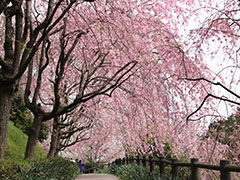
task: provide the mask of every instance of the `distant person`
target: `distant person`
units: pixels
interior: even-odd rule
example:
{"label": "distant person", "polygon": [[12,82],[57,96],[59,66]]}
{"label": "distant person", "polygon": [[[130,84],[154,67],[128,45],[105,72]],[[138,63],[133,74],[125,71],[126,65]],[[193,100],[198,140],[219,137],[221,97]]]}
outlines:
{"label": "distant person", "polygon": [[85,164],[81,162],[83,161],[79,160],[78,162],[78,159],[76,159],[78,166],[79,167],[81,172],[83,173],[85,169],[85,167],[84,169]]}

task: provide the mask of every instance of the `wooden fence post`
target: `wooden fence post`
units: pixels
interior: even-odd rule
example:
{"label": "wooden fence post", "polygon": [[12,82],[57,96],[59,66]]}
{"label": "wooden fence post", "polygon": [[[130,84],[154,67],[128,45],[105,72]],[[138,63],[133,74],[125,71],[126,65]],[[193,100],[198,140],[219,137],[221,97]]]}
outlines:
{"label": "wooden fence post", "polygon": [[125,156],[122,160],[122,163],[124,166],[125,162]]}
{"label": "wooden fence post", "polygon": [[154,168],[154,162],[152,160],[152,156],[149,156],[150,170],[151,174],[153,172]]}
{"label": "wooden fence post", "polygon": [[220,177],[221,175],[220,179],[223,180],[231,180],[230,171],[225,170],[224,168],[225,166],[230,164],[231,163],[227,160],[220,160],[220,173],[221,173]]}
{"label": "wooden fence post", "polygon": [[137,156],[137,160],[136,160],[138,167],[140,164],[140,158],[141,157]]}
{"label": "wooden fence post", "polygon": [[178,161],[176,159],[172,159],[171,162],[171,169],[172,167],[171,172],[172,176],[172,180],[176,180],[178,175],[178,170],[176,164],[175,166],[175,162]]}
{"label": "wooden fence post", "polygon": [[123,159],[119,158],[119,165],[122,165],[122,160]]}
{"label": "wooden fence post", "polygon": [[143,156],[142,163],[143,167],[146,167],[146,158],[147,157]]}
{"label": "wooden fence post", "polygon": [[161,161],[165,158],[162,156],[160,156],[159,159],[159,161],[158,161],[160,173],[161,175],[164,174],[164,163]]}
{"label": "wooden fence post", "polygon": [[133,156],[130,156],[130,164],[134,163]]}
{"label": "wooden fence post", "polygon": [[195,166],[193,165],[198,162],[198,159],[192,158],[191,161],[191,179],[194,180],[200,180],[200,177],[199,168]]}

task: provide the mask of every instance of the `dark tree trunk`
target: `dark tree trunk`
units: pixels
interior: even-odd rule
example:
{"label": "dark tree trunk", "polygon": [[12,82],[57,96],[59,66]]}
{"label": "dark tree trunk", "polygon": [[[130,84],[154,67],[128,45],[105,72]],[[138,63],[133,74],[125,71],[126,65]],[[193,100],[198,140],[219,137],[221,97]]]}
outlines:
{"label": "dark tree trunk", "polygon": [[42,119],[43,119],[42,115],[35,115],[34,117],[34,121],[32,126],[30,130],[27,144],[25,154],[25,159],[30,158],[30,159],[34,158],[35,150],[37,143],[41,127],[42,123]]}
{"label": "dark tree trunk", "polygon": [[53,132],[51,138],[50,148],[48,153],[47,158],[51,158],[50,159],[54,157],[55,157],[55,155],[57,152],[57,147],[59,142],[58,142],[59,140],[58,135],[59,137],[59,133],[53,126]]}
{"label": "dark tree trunk", "polygon": [[6,84],[1,84],[0,87],[0,124],[0,160],[4,159],[5,153],[7,136],[8,128],[8,123],[10,112],[12,101],[13,89],[12,85]]}
{"label": "dark tree trunk", "polygon": [[60,153],[61,147],[60,143],[62,136],[62,132],[60,131],[58,131],[58,137],[56,146],[56,150],[54,156],[54,157],[58,156],[59,151]]}
{"label": "dark tree trunk", "polygon": [[56,150],[54,156],[54,157],[58,156],[59,150]]}

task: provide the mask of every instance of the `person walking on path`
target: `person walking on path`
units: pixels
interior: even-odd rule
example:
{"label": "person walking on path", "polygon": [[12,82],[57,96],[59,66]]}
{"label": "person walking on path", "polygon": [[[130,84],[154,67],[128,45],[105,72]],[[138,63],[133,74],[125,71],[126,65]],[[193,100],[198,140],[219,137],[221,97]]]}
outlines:
{"label": "person walking on path", "polygon": [[78,176],[74,179],[77,180],[120,180],[120,179],[113,175],[107,174],[82,174]]}
{"label": "person walking on path", "polygon": [[76,161],[78,165],[78,167],[79,167],[81,172],[83,173],[85,169],[84,167],[86,165],[83,163],[82,162],[80,159],[79,162],[77,158]]}

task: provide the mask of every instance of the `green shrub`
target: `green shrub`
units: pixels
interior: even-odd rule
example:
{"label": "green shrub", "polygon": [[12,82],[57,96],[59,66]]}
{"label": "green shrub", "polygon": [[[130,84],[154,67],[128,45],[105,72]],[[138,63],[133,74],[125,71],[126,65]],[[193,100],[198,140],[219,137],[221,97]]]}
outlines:
{"label": "green shrub", "polygon": [[[171,180],[172,178],[170,174],[166,174],[160,175],[160,174],[156,172],[150,173],[148,169],[143,167],[144,166],[139,166],[135,164],[131,164],[127,165],[123,165],[121,166],[113,165],[111,166],[106,169],[98,171],[98,173],[104,173],[113,174],[119,177],[120,179],[125,180]],[[186,177],[179,177],[175,180],[188,180],[184,178]]]}
{"label": "green shrub", "polygon": [[148,169],[146,169],[141,166],[140,167],[134,164],[130,165],[124,165],[119,168],[116,174],[119,178],[121,178],[125,180],[146,180],[150,179],[150,175],[148,171],[146,170]]}
{"label": "green shrub", "polygon": [[116,174],[118,170],[119,166],[115,165],[111,165],[111,166],[105,169],[98,170],[97,173],[111,174]]}
{"label": "green shrub", "polygon": [[27,170],[20,172],[19,176],[20,180],[26,180],[24,179],[31,180],[37,180],[35,179],[42,180],[68,180],[72,179],[80,173],[79,169],[76,164],[62,158],[58,157],[50,160],[46,159],[41,161],[35,161],[32,166],[32,167],[27,169]]}
{"label": "green shrub", "polygon": [[101,165],[101,163],[96,162],[91,158],[87,158],[87,161],[84,167],[85,167],[85,171],[83,172],[88,173],[92,173],[94,170],[94,168],[102,166]]}
{"label": "green shrub", "polygon": [[0,179],[6,179],[4,180],[11,179],[18,179],[18,173],[25,170],[25,167],[21,164],[19,164],[16,162],[8,160],[2,160],[4,161],[0,161]]}
{"label": "green shrub", "polygon": [[160,174],[158,173],[151,173],[145,168],[141,166],[139,166],[135,164],[131,164],[129,165],[123,165],[121,166],[113,165],[106,169],[99,171],[99,173],[105,173],[114,174],[123,180],[169,180],[172,178],[169,176],[160,176]]}

